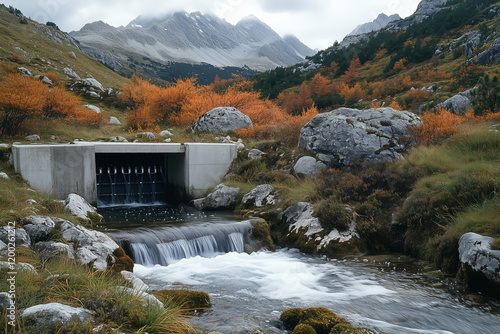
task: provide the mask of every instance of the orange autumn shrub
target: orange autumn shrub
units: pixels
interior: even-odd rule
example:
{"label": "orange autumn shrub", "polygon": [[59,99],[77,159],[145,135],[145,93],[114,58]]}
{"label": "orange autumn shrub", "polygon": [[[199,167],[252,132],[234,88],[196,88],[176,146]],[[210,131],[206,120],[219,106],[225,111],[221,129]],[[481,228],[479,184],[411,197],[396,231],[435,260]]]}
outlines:
{"label": "orange autumn shrub", "polygon": [[455,114],[443,108],[439,107],[436,112],[428,111],[420,115],[423,124],[411,128],[410,132],[413,138],[419,143],[427,145],[438,143],[457,133],[457,127],[464,122],[474,120],[474,116],[472,112],[469,112],[462,116],[462,115]]}
{"label": "orange autumn shrub", "polygon": [[52,81],[53,85],[59,85],[61,82],[61,78],[60,78],[55,74],[51,72],[49,72],[45,74],[46,77]]}
{"label": "orange autumn shrub", "polygon": [[81,99],[77,96],[65,90],[65,87],[57,86],[50,90],[45,96],[45,102],[43,108],[43,114],[44,116],[52,119],[57,118],[63,118],[70,117],[74,115],[80,111],[76,110],[80,108]]}
{"label": "orange autumn shrub", "polygon": [[48,88],[40,81],[29,77],[25,77],[19,74],[8,74],[0,79],[0,137],[17,135],[22,132],[25,121],[36,118],[40,116],[45,102],[45,96]]}

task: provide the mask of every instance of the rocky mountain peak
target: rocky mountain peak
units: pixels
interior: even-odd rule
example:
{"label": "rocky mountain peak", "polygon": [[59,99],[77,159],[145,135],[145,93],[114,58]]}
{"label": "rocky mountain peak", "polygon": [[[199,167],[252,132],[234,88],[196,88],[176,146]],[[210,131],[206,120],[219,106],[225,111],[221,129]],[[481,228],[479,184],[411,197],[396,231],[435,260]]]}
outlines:
{"label": "rocky mountain peak", "polygon": [[398,14],[394,14],[389,16],[384,13],[380,13],[376,19],[371,22],[365,23],[357,26],[348,36],[357,35],[368,33],[373,31],[377,31],[387,26],[392,21],[400,20],[402,18]]}

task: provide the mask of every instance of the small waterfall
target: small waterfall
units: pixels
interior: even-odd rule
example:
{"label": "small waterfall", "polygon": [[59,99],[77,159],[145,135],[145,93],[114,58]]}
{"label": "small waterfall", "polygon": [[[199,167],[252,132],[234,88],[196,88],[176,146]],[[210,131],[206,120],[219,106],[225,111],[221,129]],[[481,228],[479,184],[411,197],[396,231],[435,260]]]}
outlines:
{"label": "small waterfall", "polygon": [[165,195],[166,178],[162,167],[154,165],[150,166],[136,165],[138,166],[117,166],[99,167],[96,174],[98,199],[98,206],[121,205],[136,203],[145,204],[164,200]]}
{"label": "small waterfall", "polygon": [[209,258],[214,256],[231,252],[244,252],[245,241],[252,226],[249,221],[233,223],[207,223],[170,227],[139,228],[131,231],[108,231],[107,233],[120,242],[133,259],[135,263],[147,266],[152,266],[158,264],[165,266],[179,261],[184,258],[189,258],[197,256],[205,257]]}

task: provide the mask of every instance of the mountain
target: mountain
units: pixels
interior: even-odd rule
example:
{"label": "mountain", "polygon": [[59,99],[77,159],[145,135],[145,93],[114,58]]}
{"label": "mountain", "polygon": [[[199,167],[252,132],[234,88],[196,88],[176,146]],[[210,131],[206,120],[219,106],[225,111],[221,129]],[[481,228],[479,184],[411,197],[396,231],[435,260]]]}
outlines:
{"label": "mountain", "polygon": [[[246,68],[256,71],[262,71],[274,68],[278,66],[289,66],[301,61],[307,56],[314,55],[314,51],[293,37],[281,37],[267,25],[254,16],[250,16],[243,19],[235,25],[210,14],[177,12],[160,18],[138,17],[125,27],[115,28],[101,21],[87,24],[80,31],[70,32],[71,36],[78,40],[83,51],[94,56],[99,53],[111,57],[123,66],[126,61],[140,61],[145,57],[161,64],[167,64],[171,62],[195,64],[209,64],[219,67],[233,67]],[[106,63],[112,68],[119,70],[119,64]],[[104,59],[103,55],[100,60]]]}
{"label": "mountain", "polygon": [[377,31],[387,26],[392,21],[400,20],[402,18],[398,14],[394,14],[390,16],[388,16],[382,12],[374,21],[362,24],[357,26],[352,32],[348,34],[348,36],[369,33],[373,31]]}

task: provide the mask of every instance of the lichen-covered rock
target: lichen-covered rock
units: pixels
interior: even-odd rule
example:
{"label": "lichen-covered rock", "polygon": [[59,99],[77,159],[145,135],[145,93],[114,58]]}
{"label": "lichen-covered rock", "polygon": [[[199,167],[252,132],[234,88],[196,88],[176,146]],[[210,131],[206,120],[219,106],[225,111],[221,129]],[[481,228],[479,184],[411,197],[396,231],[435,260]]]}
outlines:
{"label": "lichen-covered rock", "polygon": [[478,289],[485,289],[500,294],[500,250],[491,250],[491,244],[494,239],[489,237],[470,232],[463,235],[459,241],[459,258],[462,265],[462,272],[469,286]]}
{"label": "lichen-covered rock", "polygon": [[232,209],[235,207],[240,188],[230,187],[223,184],[220,184],[215,187],[214,191],[207,195],[206,197],[193,201],[195,207],[199,210],[223,210]]}
{"label": "lichen-covered rock", "polygon": [[30,216],[24,219],[24,228],[30,236],[34,242],[47,240],[47,239],[54,229],[55,227],[55,223],[50,217],[44,216]]}
{"label": "lichen-covered rock", "polygon": [[293,330],[297,325],[302,324],[308,325],[315,329],[317,334],[330,334],[330,332],[337,324],[348,323],[344,318],[340,317],[328,309],[321,307],[317,307],[315,308],[308,308],[304,309],[296,308],[288,309],[283,312],[280,318],[286,329]]}
{"label": "lichen-covered rock", "polygon": [[243,197],[242,201],[244,204],[248,203],[252,203],[257,207],[261,207],[265,205],[275,205],[275,198],[273,194],[274,190],[274,187],[268,184],[264,184],[258,186],[253,189]]}
{"label": "lichen-covered rock", "polygon": [[300,134],[299,146],[315,154],[318,159],[331,166],[350,166],[358,163],[369,162],[396,161],[402,159],[402,153],[406,151],[408,141],[402,140],[409,126],[421,124],[420,118],[411,112],[395,110],[391,108],[383,108],[364,110],[341,108],[331,112],[319,114],[303,127]]}
{"label": "lichen-covered rock", "polygon": [[316,175],[322,171],[323,169],[328,167],[322,162],[317,160],[313,157],[307,156],[303,156],[294,165],[293,169],[296,175],[300,177],[312,176]]}
{"label": "lichen-covered rock", "polygon": [[58,303],[50,303],[46,304],[42,304],[30,307],[21,312],[21,318],[25,319],[25,321],[32,322],[39,326],[53,328],[59,323],[63,325],[73,320],[76,320],[82,323],[89,323],[91,320],[94,313],[93,311],[79,307],[78,308]]}
{"label": "lichen-covered rock", "polygon": [[88,220],[92,223],[98,223],[102,221],[103,217],[97,213],[97,209],[87,202],[84,198],[79,195],[75,194],[69,194],[65,201],[65,210],[75,216],[84,220]]}
{"label": "lichen-covered rock", "polygon": [[193,126],[193,132],[212,133],[221,133],[229,131],[234,131],[241,128],[248,128],[253,126],[251,119],[236,108],[230,107],[217,107],[205,113],[199,117]]}

